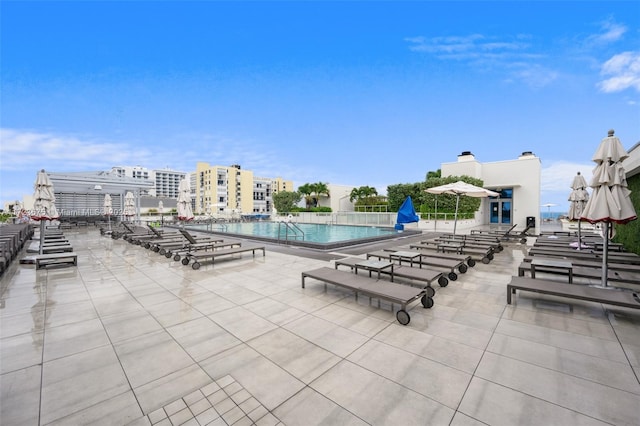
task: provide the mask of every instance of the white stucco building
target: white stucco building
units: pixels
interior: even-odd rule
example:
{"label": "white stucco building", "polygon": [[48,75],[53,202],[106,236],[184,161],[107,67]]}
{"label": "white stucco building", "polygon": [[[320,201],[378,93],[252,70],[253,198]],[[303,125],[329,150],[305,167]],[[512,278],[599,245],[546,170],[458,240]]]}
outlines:
{"label": "white stucco building", "polygon": [[529,222],[534,221],[536,228],[533,232],[539,232],[540,219],[541,160],[530,151],[523,152],[517,159],[482,163],[478,161],[471,152],[466,151],[459,155],[456,162],[442,163],[441,168],[441,177],[465,175],[480,179],[484,182],[484,187],[499,193],[501,197],[483,199],[480,208],[477,219],[482,225],[497,225],[508,226],[517,225],[516,229],[521,230],[525,228]]}
{"label": "white stucco building", "polygon": [[[328,183],[327,186],[330,196],[322,195],[319,197],[318,204],[319,206],[330,207],[333,212],[347,212],[354,211],[354,203],[349,200],[352,190],[356,188],[355,186],[332,184]],[[304,204],[303,200],[302,204]]]}

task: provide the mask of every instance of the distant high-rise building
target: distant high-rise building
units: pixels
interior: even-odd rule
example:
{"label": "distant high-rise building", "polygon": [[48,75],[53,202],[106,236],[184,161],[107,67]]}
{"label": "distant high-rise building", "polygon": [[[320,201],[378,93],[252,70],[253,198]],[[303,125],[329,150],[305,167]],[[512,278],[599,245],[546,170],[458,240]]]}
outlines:
{"label": "distant high-rise building", "polygon": [[154,188],[148,192],[150,196],[174,198],[178,198],[178,188],[181,180],[188,177],[188,173],[168,169],[154,169],[150,170],[144,167],[138,166],[118,166],[112,168],[111,174],[115,174],[119,177],[124,177],[138,179],[149,180],[154,183]]}
{"label": "distant high-rise building", "polygon": [[293,181],[284,180],[280,177],[274,178],[255,177],[252,171],[242,169],[240,165],[222,166],[212,166],[208,163],[198,162],[196,167],[194,191],[196,212],[207,214],[227,213],[231,212],[244,213],[270,213],[273,208],[272,195],[280,191],[293,191]]}

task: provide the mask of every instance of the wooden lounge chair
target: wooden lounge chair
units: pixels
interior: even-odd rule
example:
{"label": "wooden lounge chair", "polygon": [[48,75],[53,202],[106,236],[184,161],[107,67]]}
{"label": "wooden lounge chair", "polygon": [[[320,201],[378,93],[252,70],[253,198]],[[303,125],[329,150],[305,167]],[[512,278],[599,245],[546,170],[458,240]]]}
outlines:
{"label": "wooden lounge chair", "polygon": [[214,263],[216,258],[221,257],[248,252],[252,252],[254,258],[255,256],[255,252],[258,250],[262,251],[264,258],[265,254],[265,246],[251,245],[253,246],[243,246],[239,247],[220,250],[201,252],[196,252],[190,255],[190,259],[193,259],[192,269],[196,270],[200,268],[202,260],[211,260],[212,265]]}
{"label": "wooden lounge chair", "polygon": [[410,316],[406,309],[409,304],[419,299],[425,309],[433,306],[433,299],[427,295],[427,290],[390,282],[377,280],[338,270],[326,267],[322,267],[311,271],[302,272],[302,288],[305,288],[305,278],[312,278],[325,282],[325,290],[327,283],[353,291],[357,299],[358,294],[362,294],[372,298],[376,298],[387,301],[393,304],[399,304],[402,308],[396,312],[396,318],[400,324],[405,325],[409,324],[410,320]]}
{"label": "wooden lounge chair", "polygon": [[[442,287],[446,287],[448,284],[448,280],[442,273],[442,272],[426,268],[414,268],[401,265],[395,265],[393,269],[388,274],[391,278],[392,283],[396,277],[401,278],[405,278],[417,281],[421,281],[426,283],[425,287],[431,287],[431,283],[435,281]],[[348,266],[352,271],[358,263],[363,261],[363,259],[352,257],[345,257],[347,258],[339,259],[334,261],[334,268],[338,269],[339,266]],[[433,297],[436,292],[431,289],[429,297]],[[387,271],[383,269],[382,273],[387,273]]]}
{"label": "wooden lounge chair", "polygon": [[507,286],[507,303],[511,305],[512,296],[517,290],[534,292],[538,293],[570,298],[629,308],[640,309],[640,298],[637,292],[623,291],[615,289],[568,284],[552,281],[533,279],[525,277],[512,277],[511,281]]}

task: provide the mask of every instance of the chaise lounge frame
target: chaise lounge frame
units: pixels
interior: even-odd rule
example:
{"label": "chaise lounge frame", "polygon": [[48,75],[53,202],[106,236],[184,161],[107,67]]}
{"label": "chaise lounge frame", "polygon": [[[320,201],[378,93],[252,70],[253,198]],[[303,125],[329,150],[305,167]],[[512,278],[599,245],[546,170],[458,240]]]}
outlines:
{"label": "chaise lounge frame", "polygon": [[302,282],[302,288],[305,289],[305,278],[311,278],[316,279],[325,283],[325,291],[327,283],[346,289],[353,291],[357,300],[358,294],[362,294],[371,298],[376,298],[379,300],[384,300],[391,303],[393,309],[393,304],[399,304],[402,308],[396,312],[396,318],[400,324],[405,325],[409,324],[410,320],[410,316],[406,309],[409,304],[417,300],[420,300],[424,308],[429,308],[434,305],[432,298],[427,295],[427,290],[395,283],[385,281],[381,281],[357,275],[349,272],[341,271],[327,267],[323,267],[309,271],[302,272],[301,278]]}

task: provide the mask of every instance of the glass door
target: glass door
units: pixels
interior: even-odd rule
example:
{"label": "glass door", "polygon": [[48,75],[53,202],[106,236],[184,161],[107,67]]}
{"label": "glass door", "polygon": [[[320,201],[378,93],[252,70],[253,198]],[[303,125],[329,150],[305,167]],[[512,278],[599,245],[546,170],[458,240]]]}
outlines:
{"label": "glass door", "polygon": [[511,201],[503,200],[492,200],[490,203],[490,224],[511,224],[512,220],[512,205]]}

